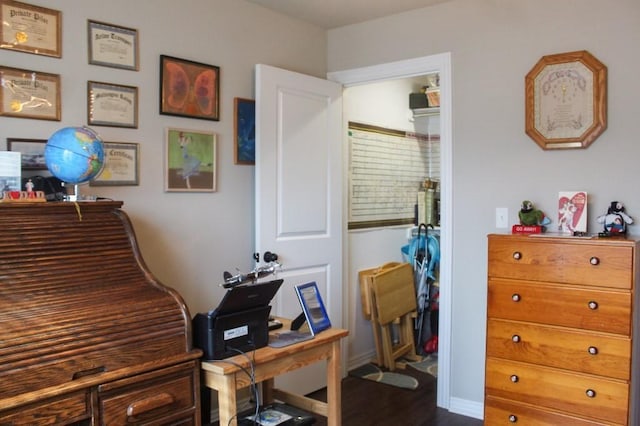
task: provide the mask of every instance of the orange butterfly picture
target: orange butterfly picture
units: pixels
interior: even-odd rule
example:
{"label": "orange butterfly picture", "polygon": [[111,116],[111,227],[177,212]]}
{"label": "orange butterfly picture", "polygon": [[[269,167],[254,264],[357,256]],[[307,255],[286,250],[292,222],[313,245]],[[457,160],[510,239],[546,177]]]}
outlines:
{"label": "orange butterfly picture", "polygon": [[160,114],[181,116],[208,120],[219,121],[219,103],[220,71],[219,67],[173,57],[160,55]]}

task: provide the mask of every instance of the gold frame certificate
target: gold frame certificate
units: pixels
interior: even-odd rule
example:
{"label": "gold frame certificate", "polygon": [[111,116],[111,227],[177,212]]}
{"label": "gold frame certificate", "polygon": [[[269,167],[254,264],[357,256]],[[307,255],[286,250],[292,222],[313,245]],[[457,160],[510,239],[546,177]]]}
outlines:
{"label": "gold frame certificate", "polygon": [[12,50],[61,58],[62,54],[61,49],[61,11],[31,5],[11,0],[0,0],[0,45],[2,49]]}
{"label": "gold frame certificate", "polygon": [[61,117],[60,94],[60,79],[59,75],[0,66],[0,115],[21,118],[28,118],[60,121]]}
{"label": "gold frame certificate", "polygon": [[525,132],[543,149],[558,149],[587,148],[607,127],[607,107],[606,103],[607,85],[607,67],[586,50],[543,56],[525,77],[526,119]]}

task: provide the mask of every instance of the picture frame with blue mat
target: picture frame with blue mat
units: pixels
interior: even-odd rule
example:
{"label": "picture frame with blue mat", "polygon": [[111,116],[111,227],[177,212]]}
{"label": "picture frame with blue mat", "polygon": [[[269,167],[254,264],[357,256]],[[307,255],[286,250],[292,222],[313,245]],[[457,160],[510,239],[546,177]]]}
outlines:
{"label": "picture frame with blue mat", "polygon": [[235,143],[234,156],[235,165],[255,165],[255,101],[251,99],[239,98],[234,98],[234,139]]}

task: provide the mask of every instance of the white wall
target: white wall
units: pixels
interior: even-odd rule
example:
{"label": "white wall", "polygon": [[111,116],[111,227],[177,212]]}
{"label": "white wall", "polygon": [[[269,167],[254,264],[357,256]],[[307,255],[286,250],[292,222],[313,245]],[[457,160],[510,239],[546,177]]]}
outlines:
{"label": "white wall", "polygon": [[[495,207],[509,207],[510,225],[517,221],[517,211],[522,200],[529,199],[554,218],[558,191],[580,189],[589,192],[589,231],[596,232],[601,229],[594,218],[605,212],[611,200],[624,201],[630,215],[640,220],[640,197],[638,193],[640,146],[637,141],[637,101],[640,97],[640,85],[637,71],[640,67],[640,57],[633,53],[640,40],[640,3],[636,0],[615,0],[605,4],[596,0],[453,0],[446,3],[394,16],[329,31],[328,62],[330,71],[339,71],[451,51],[453,76],[453,286],[451,392],[453,399],[482,403],[483,399],[484,373],[486,294],[486,234],[502,230],[495,230]],[[585,49],[608,66],[608,129],[587,150],[543,151],[524,133],[524,76],[543,55]],[[639,226],[631,225],[630,233],[640,234]]]}
{"label": "white wall", "polygon": [[[279,15],[251,3],[234,0],[190,0],[186,2],[163,0],[114,0],[107,2],[76,0],[38,0],[30,3],[62,11],[63,55],[61,59],[0,50],[0,65],[60,74],[62,90],[62,118],[60,122],[0,117],[0,149],[4,149],[7,137],[46,139],[56,130],[65,126],[86,124],[87,80],[135,86],[139,87],[139,129],[94,127],[106,141],[140,143],[140,185],[132,187],[82,187],[82,192],[124,201],[124,208],[133,221],[143,255],[151,271],[164,283],[178,290],[183,296],[192,314],[217,306],[223,290],[219,285],[224,270],[247,270],[253,266],[254,194],[254,166],[234,166],[233,145],[233,97],[253,98],[253,64],[264,63],[320,77],[326,75],[326,32],[314,26]],[[219,122],[159,115],[159,58],[162,54],[219,66],[221,70],[221,112]],[[165,193],[163,189],[163,150],[165,130],[168,126],[216,132],[218,136],[218,191],[214,193]],[[88,18],[139,30],[140,50],[140,72],[89,65],[87,53],[87,22]]]}

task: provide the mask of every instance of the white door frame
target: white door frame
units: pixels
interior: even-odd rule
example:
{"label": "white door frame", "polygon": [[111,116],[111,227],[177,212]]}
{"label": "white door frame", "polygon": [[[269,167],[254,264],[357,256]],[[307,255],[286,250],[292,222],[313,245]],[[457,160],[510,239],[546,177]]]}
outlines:
{"label": "white door frame", "polygon": [[[435,55],[366,67],[328,73],[326,77],[347,87],[386,80],[420,76],[438,71],[440,75],[440,97],[441,101],[440,112],[441,166],[441,213],[441,231],[440,235],[441,253],[440,268],[439,321],[437,406],[448,409],[450,405],[451,325],[452,301],[452,156],[452,129],[451,56],[449,52]],[[345,288],[343,308],[343,323],[348,325],[349,310],[352,305],[348,299],[349,295]],[[344,275],[348,274],[349,252],[345,247],[344,254]],[[343,241],[348,241],[346,224]],[[348,176],[345,170],[343,175],[345,184]],[[348,206],[346,200],[343,206]],[[346,275],[344,282],[348,282]]]}

